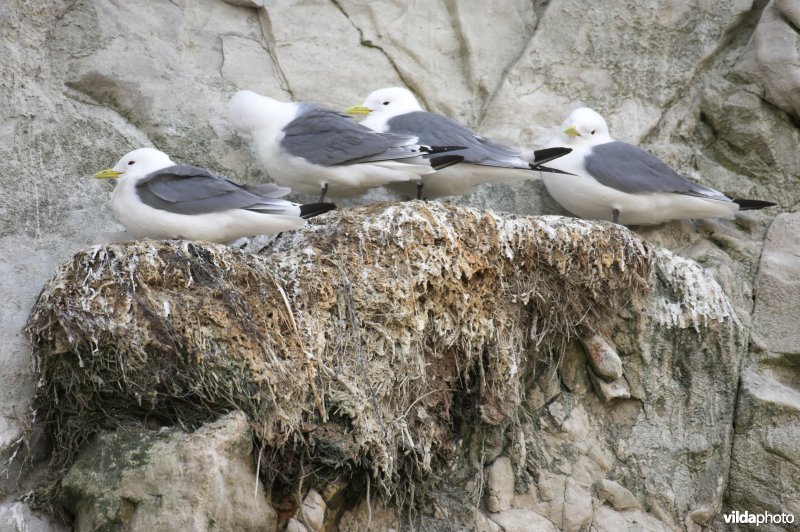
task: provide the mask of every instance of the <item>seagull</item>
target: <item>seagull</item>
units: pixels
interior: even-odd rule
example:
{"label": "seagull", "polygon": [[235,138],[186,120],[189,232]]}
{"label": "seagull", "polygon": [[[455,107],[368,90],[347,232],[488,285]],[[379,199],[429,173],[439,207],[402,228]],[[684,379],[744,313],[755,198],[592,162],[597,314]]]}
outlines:
{"label": "seagull", "polygon": [[[390,87],[371,92],[362,105],[346,108],[345,113],[355,115],[366,115],[361,124],[378,132],[417,136],[421,142],[433,145],[460,145],[466,148],[458,153],[464,157],[463,162],[421,177],[416,181],[418,198],[424,186],[425,197],[432,198],[444,196],[470,194],[479,184],[509,182],[536,177],[534,171],[560,173],[561,171],[541,165],[569,153],[570,149],[557,147],[535,151],[533,163],[524,159],[521,151],[501,143],[483,137],[452,119],[443,115],[424,111],[412,92],[402,87]],[[411,192],[411,183],[401,183],[388,187],[406,195]]]}
{"label": "seagull", "polygon": [[572,112],[552,141],[552,145],[565,145],[572,148],[572,153],[555,161],[553,166],[571,174],[554,177],[546,174],[542,179],[550,195],[566,210],[582,218],[606,220],[625,225],[652,225],[672,220],[715,217],[732,219],[738,210],[754,210],[772,206],[776,203],[757,200],[732,199],[717,190],[694,183],[681,176],[656,157],[633,145],[614,140],[610,135],[606,121],[600,114],[589,108],[579,108]]}
{"label": "seagull", "polygon": [[94,178],[118,178],[112,200],[112,211],[133,238],[202,240],[221,243],[230,242],[240,237],[274,233],[301,228],[306,224],[305,219],[334,209],[335,205],[328,203],[300,205],[279,198],[289,193],[290,189],[272,184],[254,185],[243,185],[199,167],[175,164],[166,153],[153,148],[141,148],[125,154],[114,167],[95,173]]}
{"label": "seagull", "polygon": [[437,155],[444,152],[463,148],[459,146],[431,146],[421,144],[416,136],[378,133],[359,124],[347,115],[306,102],[284,102],[243,89],[233,96],[229,105],[229,117],[236,130],[253,138],[258,158],[271,177],[277,182],[300,192],[309,193],[319,192],[322,203],[329,189],[332,195],[348,197],[361,195],[371,188],[393,183],[418,181],[420,177],[463,160],[460,155]]}

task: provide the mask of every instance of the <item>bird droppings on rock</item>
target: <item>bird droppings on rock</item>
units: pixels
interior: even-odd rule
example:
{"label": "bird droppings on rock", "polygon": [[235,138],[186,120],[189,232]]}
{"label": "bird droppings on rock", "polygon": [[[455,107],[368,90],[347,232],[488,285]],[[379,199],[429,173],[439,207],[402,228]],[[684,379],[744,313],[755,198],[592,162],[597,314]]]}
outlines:
{"label": "bird droppings on rock", "polygon": [[656,274],[659,278],[679,280],[681,282],[663,283],[669,290],[657,294],[656,303],[650,310],[651,317],[658,323],[668,327],[677,327],[683,329],[691,327],[697,332],[706,327],[713,326],[710,322],[721,323],[728,319],[739,321],[728,298],[718,283],[701,267],[695,262],[658,247],[655,251],[657,265]]}
{"label": "bird droppings on rock", "polygon": [[[277,238],[257,256],[219,245],[181,241],[145,241],[88,248],[63,265],[44,288],[29,320],[38,377],[37,415],[53,430],[57,462],[65,465],[95,432],[138,421],[191,428],[238,408],[249,416],[261,454],[261,474],[289,485],[308,475],[321,481],[345,474],[363,480],[384,497],[421,496],[452,456],[454,424],[480,423],[478,411],[489,409],[502,419],[512,418],[524,398],[525,382],[559,359],[562,349],[585,328],[592,329],[610,320],[618,309],[637,301],[650,290],[653,249],[621,226],[556,217],[524,217],[432,203],[413,202],[352,208],[311,221],[306,229]],[[475,404],[472,410],[453,406]]]}

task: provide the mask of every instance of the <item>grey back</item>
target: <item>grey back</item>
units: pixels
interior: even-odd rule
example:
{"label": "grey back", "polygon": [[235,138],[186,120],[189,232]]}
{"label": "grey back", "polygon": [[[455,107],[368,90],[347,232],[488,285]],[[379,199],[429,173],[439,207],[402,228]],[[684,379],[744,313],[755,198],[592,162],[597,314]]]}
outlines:
{"label": "grey back", "polygon": [[590,175],[603,185],[628,193],[649,193],[668,192],[699,196],[728,201],[728,197],[716,190],[691,182],[680,175],[656,157],[637,147],[623,142],[615,141],[593,147],[590,153],[585,160],[585,168]]}
{"label": "grey back", "polygon": [[[257,193],[258,186],[243,186],[229,179],[216,175],[205,169],[186,165],[174,165],[149,174],[136,185],[136,191],[141,201],[151,207],[173,213],[182,214],[202,214],[234,209],[243,209],[272,214],[280,214],[293,204],[286,201]],[[280,193],[282,187],[267,187],[263,189],[269,193]]]}

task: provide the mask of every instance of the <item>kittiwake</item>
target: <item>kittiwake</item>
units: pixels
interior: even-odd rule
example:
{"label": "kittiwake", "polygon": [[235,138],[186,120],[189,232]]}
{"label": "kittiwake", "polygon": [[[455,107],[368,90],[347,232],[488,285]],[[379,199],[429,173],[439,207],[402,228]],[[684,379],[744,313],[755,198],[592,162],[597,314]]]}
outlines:
{"label": "kittiwake", "polygon": [[275,233],[301,228],[306,224],[305,219],[335,208],[334,204],[326,203],[299,205],[279,198],[291,190],[273,184],[249,185],[240,184],[202,168],[175,164],[168,155],[154,148],[141,148],[124,155],[114,167],[97,173],[94,178],[118,178],[112,200],[112,209],[116,218],[133,238],[202,240],[223,243],[229,242],[241,237]]}
{"label": "kittiwake", "polygon": [[510,182],[536,177],[534,171],[560,173],[562,172],[541,165],[569,153],[571,149],[555,148],[535,151],[533,164],[523,158],[521,151],[504,144],[483,137],[452,119],[443,115],[424,111],[412,92],[402,87],[378,89],[369,95],[362,105],[346,108],[345,113],[356,115],[367,115],[360,123],[378,132],[417,136],[422,143],[436,145],[460,145],[466,148],[457,153],[465,158],[463,162],[421,177],[413,183],[392,184],[388,187],[409,196],[416,184],[418,197],[422,193],[428,198],[472,193],[479,184]]}
{"label": "kittiwake", "polygon": [[550,144],[571,147],[572,153],[553,162],[553,166],[571,174],[555,176],[543,175],[543,181],[550,195],[566,210],[582,218],[608,220],[625,225],[641,225],[656,224],[672,220],[715,217],[733,219],[736,211],[759,209],[776,205],[767,201],[733,199],[714,189],[691,182],[677,173],[656,157],[633,145],[614,140],[610,135],[606,121],[600,114],[589,108],[579,108],[572,112]]}
{"label": "kittiwake", "polygon": [[361,195],[369,189],[391,183],[416,182],[420,177],[463,160],[460,155],[437,155],[444,152],[462,148],[459,146],[433,146],[420,144],[416,136],[378,133],[359,124],[346,115],[309,103],[283,102],[242,89],[233,96],[229,105],[229,117],[236,130],[252,136],[259,161],[275,181],[305,193],[319,192],[321,202],[328,191],[334,196],[349,197]]}

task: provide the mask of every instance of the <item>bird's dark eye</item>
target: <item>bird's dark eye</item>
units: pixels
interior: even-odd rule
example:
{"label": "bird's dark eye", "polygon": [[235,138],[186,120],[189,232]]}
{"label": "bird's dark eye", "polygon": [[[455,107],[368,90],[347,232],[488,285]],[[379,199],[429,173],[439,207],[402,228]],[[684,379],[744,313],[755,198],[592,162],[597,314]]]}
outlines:
{"label": "bird's dark eye", "polygon": [[383,105],[389,105],[390,102],[389,101],[385,101],[384,100]]}
{"label": "bird's dark eye", "polygon": [[136,162],[132,160],[130,161],[126,164],[131,165],[136,164],[134,163]]}
{"label": "bird's dark eye", "polygon": [[593,135],[594,135],[596,131],[597,130],[593,130],[590,132],[592,136]]}

